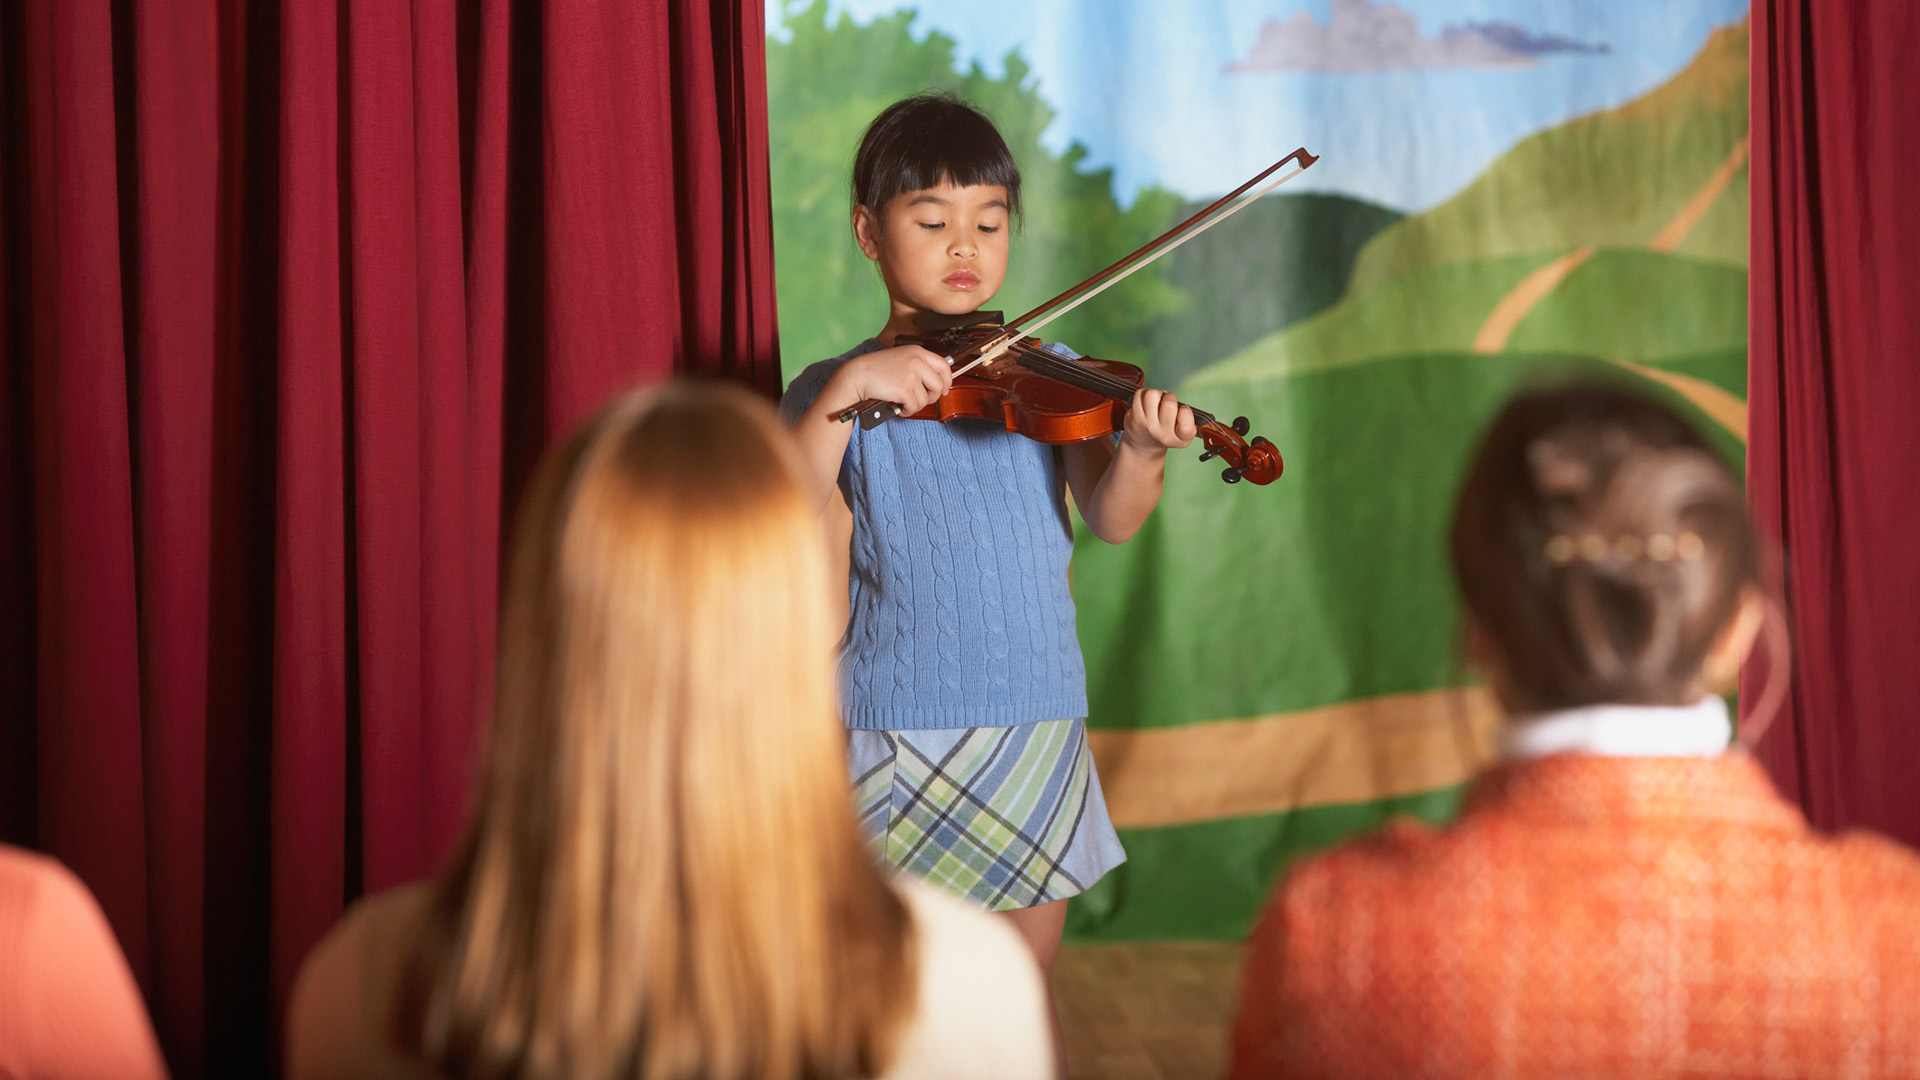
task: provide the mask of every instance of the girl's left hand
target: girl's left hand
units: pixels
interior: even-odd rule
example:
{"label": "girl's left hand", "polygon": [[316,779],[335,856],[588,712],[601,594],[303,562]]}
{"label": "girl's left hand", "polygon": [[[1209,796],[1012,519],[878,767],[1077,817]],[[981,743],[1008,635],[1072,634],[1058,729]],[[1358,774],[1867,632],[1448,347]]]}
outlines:
{"label": "girl's left hand", "polygon": [[1125,420],[1122,443],[1143,451],[1163,451],[1188,446],[1196,436],[1197,426],[1190,408],[1180,404],[1172,392],[1144,387],[1135,394]]}

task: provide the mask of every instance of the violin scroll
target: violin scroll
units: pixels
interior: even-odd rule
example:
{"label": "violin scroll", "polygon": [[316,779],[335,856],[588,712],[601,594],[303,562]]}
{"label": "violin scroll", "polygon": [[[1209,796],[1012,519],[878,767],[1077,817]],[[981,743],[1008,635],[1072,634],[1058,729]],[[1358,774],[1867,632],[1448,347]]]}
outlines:
{"label": "violin scroll", "polygon": [[1237,483],[1244,479],[1259,485],[1269,484],[1280,477],[1284,467],[1283,460],[1277,448],[1263,436],[1256,436],[1249,442],[1243,438],[1250,427],[1245,417],[1236,418],[1230,426],[1209,416],[1199,426],[1198,433],[1206,448],[1200,456],[1203,461],[1218,457],[1227,463],[1221,478],[1228,483]]}

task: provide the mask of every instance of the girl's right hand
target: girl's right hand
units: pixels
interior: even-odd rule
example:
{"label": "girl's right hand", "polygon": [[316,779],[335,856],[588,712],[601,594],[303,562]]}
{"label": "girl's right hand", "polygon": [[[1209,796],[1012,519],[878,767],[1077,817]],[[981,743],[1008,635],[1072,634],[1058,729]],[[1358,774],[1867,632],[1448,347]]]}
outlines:
{"label": "girl's right hand", "polygon": [[935,402],[952,387],[953,376],[947,360],[919,345],[905,345],[868,353],[847,362],[836,376],[834,381],[843,381],[848,402],[870,399],[899,403],[903,410],[902,415],[910,415]]}

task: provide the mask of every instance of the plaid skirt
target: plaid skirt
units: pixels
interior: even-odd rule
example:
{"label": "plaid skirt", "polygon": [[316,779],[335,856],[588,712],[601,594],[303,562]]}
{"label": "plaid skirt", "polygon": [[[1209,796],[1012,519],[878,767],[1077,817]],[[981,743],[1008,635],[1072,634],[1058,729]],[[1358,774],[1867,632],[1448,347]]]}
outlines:
{"label": "plaid skirt", "polygon": [[1126,858],[1107,813],[1082,719],[1067,719],[1006,727],[897,731],[849,730],[849,759],[859,820],[883,863],[993,911],[1039,905],[1082,892]]}

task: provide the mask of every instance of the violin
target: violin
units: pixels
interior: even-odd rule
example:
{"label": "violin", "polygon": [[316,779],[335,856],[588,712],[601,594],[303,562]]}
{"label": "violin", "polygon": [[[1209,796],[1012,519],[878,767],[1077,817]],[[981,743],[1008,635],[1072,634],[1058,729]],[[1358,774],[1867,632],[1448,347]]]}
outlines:
{"label": "violin", "polygon": [[[1001,357],[956,376],[952,388],[936,402],[906,418],[935,420],[976,419],[1001,420],[1008,430],[1046,444],[1070,444],[1112,434],[1121,429],[1134,394],[1145,384],[1144,371],[1136,365],[1093,357],[1070,359],[1046,349],[1034,337],[1024,336],[1010,343]],[[1243,416],[1226,425],[1211,414],[1190,406],[1205,448],[1199,460],[1219,457],[1227,463],[1221,477],[1231,484],[1244,479],[1264,485],[1278,478],[1284,466],[1279,450],[1263,436],[1245,440],[1250,424]],[[923,315],[915,322],[930,333],[898,336],[897,343],[919,345],[947,357],[957,370],[1000,339],[1004,328],[1000,311],[978,311],[958,317]],[[870,428],[892,417],[883,406],[859,416],[863,428]]]}
{"label": "violin", "polygon": [[[1092,357],[1070,359],[1046,349],[1032,333],[1232,215],[1312,165],[1318,158],[1301,147],[1151,242],[1008,324],[999,312],[975,312],[959,316],[923,315],[914,320],[927,334],[898,336],[896,344],[918,344],[946,357],[955,376],[951,389],[933,404],[904,418],[946,421],[965,418],[1002,420],[1008,430],[1051,445],[1079,442],[1120,431],[1134,394],[1145,384],[1144,371],[1135,365]],[[1221,478],[1231,484],[1244,479],[1263,486],[1280,477],[1284,464],[1276,446],[1263,437],[1245,438],[1251,427],[1245,416],[1225,425],[1212,415],[1190,405],[1204,449],[1199,459],[1220,458],[1227,463]],[[871,399],[856,403],[837,414],[841,422],[857,420],[865,430],[903,415],[899,404]],[[1291,162],[1298,166],[1249,195],[1252,188]]]}

